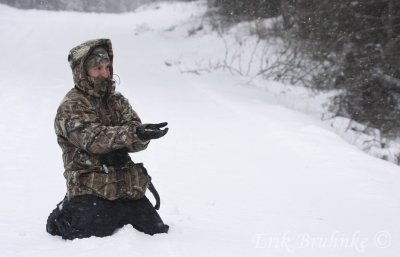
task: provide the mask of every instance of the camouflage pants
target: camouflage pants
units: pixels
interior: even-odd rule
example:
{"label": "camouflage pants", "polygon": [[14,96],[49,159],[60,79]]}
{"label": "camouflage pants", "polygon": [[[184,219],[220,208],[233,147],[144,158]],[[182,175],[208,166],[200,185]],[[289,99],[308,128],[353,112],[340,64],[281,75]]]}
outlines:
{"label": "camouflage pants", "polygon": [[147,234],[153,235],[157,233],[167,233],[169,228],[167,224],[166,226],[148,199],[144,197],[138,200],[116,200],[112,201],[91,195],[81,195],[73,198],[69,201],[65,199],[57,205],[57,206],[49,216],[47,221],[46,230],[52,235],[58,235],[65,239],[85,238],[92,236],[102,237],[111,235],[116,229],[128,224],[130,224],[138,230]]}

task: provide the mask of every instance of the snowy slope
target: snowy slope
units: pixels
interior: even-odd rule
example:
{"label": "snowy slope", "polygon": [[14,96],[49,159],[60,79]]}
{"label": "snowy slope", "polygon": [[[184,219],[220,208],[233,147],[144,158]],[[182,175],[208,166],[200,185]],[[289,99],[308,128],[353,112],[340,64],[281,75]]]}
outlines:
{"label": "snowy slope", "polygon": [[[202,54],[211,54],[221,49],[221,44],[213,34],[204,33],[188,38],[188,29],[198,26],[206,5],[202,2],[153,4],[142,8],[135,13],[119,15],[80,14],[65,12],[23,11],[0,5],[0,31],[1,39],[0,84],[1,88],[0,157],[0,256],[52,257],[57,256],[200,256],[308,256],[398,256],[400,249],[400,174],[398,166],[372,157],[345,142],[322,125],[319,120],[276,104],[275,96],[259,89],[242,86],[243,80],[223,72],[199,75],[180,73],[178,69],[166,66],[164,62],[182,57],[196,59]],[[72,76],[66,59],[69,49],[85,40],[99,37],[109,37],[113,40],[115,56],[115,72],[122,78],[118,90],[128,97],[144,122],[169,121],[170,131],[166,137],[153,142],[146,151],[131,156],[136,161],[145,163],[162,198],[161,215],[171,229],[168,235],[148,236],[126,226],[110,237],[67,241],[48,235],[45,231],[45,223],[48,215],[65,193],[61,154],[53,130],[53,120],[57,106],[65,94],[72,86]],[[270,82],[271,88],[277,82]]]}

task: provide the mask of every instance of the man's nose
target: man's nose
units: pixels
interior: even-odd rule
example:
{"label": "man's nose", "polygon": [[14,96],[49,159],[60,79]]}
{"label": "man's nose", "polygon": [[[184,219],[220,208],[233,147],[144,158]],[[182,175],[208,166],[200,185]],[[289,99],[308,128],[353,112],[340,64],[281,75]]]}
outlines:
{"label": "man's nose", "polygon": [[109,77],[109,73],[108,69],[102,69],[100,73],[100,76],[103,78],[108,78]]}

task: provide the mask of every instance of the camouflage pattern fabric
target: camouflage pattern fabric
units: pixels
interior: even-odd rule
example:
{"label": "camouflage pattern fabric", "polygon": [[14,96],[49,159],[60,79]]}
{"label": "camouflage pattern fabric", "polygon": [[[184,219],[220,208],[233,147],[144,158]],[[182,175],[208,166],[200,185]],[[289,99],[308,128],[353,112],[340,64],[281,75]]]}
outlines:
{"label": "camouflage pattern fabric", "polygon": [[[112,62],[113,58],[111,42],[107,39],[99,39],[86,42],[72,49],[68,57],[73,73],[75,88],[69,91],[58,108],[54,124],[58,142],[63,152],[64,176],[67,181],[67,195],[69,199],[75,196],[90,194],[102,197],[109,200],[124,198],[129,199],[139,199],[144,195],[150,180],[142,165],[133,163],[128,153],[144,150],[150,141],[141,141],[135,133],[138,126],[142,125],[141,120],[129,104],[128,100],[115,90],[115,85],[111,79],[100,88],[96,88],[87,76],[84,68],[85,61],[93,49],[100,46],[107,50],[111,63],[110,71],[112,75]],[[104,163],[104,159],[116,152],[119,152],[118,157],[123,162],[109,163]]]}
{"label": "camouflage pattern fabric", "polygon": [[87,69],[94,68],[98,65],[103,62],[109,62],[110,60],[110,59],[107,52],[104,48],[100,47],[96,47],[90,55],[85,62],[85,68]]}

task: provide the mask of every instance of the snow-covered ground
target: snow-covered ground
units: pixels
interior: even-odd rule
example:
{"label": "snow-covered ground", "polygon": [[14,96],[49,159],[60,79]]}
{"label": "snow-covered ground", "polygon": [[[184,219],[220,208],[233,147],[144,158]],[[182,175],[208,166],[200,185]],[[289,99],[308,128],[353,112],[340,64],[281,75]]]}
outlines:
{"label": "snow-covered ground", "polygon": [[[400,249],[400,167],[368,155],[341,139],[316,118],[293,110],[300,105],[311,110],[319,106],[308,106],[305,98],[286,98],[273,92],[287,87],[276,82],[262,82],[268,90],[247,86],[245,78],[231,76],[226,72],[204,73],[200,76],[190,73],[181,73],[177,66],[165,65],[181,59],[192,59],[194,64],[202,55],[218,55],[224,46],[215,34],[204,31],[189,38],[188,31],[199,26],[201,17],[206,7],[203,2],[186,3],[165,3],[146,6],[134,13],[121,15],[34,11],[22,11],[0,5],[0,31],[1,39],[0,84],[1,88],[0,157],[0,256],[52,257],[57,256],[200,256],[272,256],[372,256],[398,256]],[[170,233],[166,235],[147,236],[126,225],[110,237],[67,241],[48,235],[45,230],[46,217],[65,193],[61,152],[57,144],[53,129],[53,120],[57,106],[67,91],[73,86],[71,72],[67,62],[67,52],[74,46],[86,40],[101,37],[112,38],[115,55],[115,72],[122,78],[118,89],[127,97],[144,122],[169,121],[170,131],[167,136],[152,143],[146,151],[132,155],[135,161],[145,163],[162,198],[161,215],[170,228]],[[292,108],[285,107],[277,97],[283,97],[287,106],[292,101]]]}

